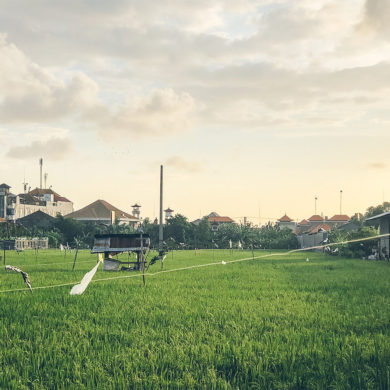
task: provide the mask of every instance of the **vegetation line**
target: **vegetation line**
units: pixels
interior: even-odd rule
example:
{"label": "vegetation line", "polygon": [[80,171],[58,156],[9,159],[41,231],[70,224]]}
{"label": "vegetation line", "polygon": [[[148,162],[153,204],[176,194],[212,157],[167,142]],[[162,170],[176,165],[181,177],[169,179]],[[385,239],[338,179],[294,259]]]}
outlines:
{"label": "vegetation line", "polygon": [[[302,252],[314,249],[320,249],[329,246],[348,244],[348,243],[364,241],[374,239],[390,236],[390,232],[386,234],[383,234],[364,238],[345,241],[341,242],[322,245],[305,248],[291,250],[286,252],[265,254],[266,255],[248,257],[240,259],[223,261],[225,264],[220,261],[211,263],[194,265],[192,266],[177,268],[176,269],[159,271],[154,273],[148,273],[144,275],[151,276],[157,276],[162,274],[205,267],[217,265],[222,265],[233,263],[241,262],[264,258],[276,256],[285,256],[294,253],[298,252]],[[136,274],[132,275],[123,275],[112,277],[96,279],[91,281],[91,283],[98,282],[110,280],[123,279],[133,278],[142,276],[142,274]],[[53,288],[60,287],[69,286],[77,284],[79,282],[72,282],[63,284],[44,286],[32,287],[32,290]],[[18,289],[14,289],[4,290],[0,291],[0,293],[14,292],[21,291],[28,291],[28,288],[20,288]]]}

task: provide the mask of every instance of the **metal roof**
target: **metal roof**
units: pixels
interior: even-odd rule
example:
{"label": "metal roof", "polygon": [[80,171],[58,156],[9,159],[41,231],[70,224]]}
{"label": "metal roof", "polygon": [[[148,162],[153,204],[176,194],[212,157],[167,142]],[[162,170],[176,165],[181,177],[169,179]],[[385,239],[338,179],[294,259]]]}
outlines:
{"label": "metal roof", "polygon": [[390,212],[384,212],[386,213],[382,213],[372,217],[366,219],[366,221],[379,219],[383,217],[390,216]]}

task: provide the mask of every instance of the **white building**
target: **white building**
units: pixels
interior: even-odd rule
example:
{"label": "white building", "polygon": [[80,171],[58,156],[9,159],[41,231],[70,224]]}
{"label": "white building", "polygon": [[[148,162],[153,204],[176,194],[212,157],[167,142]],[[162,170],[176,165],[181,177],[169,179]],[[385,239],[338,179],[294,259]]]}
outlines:
{"label": "white building", "polygon": [[2,184],[0,187],[0,218],[4,218],[13,221],[31,214],[39,210],[53,217],[60,215],[65,215],[73,212],[73,203],[69,200],[50,189],[41,189],[37,188],[27,193],[17,195],[10,193],[8,185]]}

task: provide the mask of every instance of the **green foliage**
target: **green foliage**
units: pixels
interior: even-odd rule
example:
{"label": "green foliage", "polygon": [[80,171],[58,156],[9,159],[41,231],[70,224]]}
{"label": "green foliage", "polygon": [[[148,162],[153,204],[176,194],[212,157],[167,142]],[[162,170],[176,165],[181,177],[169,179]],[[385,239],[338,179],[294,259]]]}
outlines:
{"label": "green foliage", "polygon": [[381,204],[376,206],[372,206],[368,208],[364,216],[365,219],[369,218],[382,213],[390,211],[390,202],[384,202]]}
{"label": "green foliage", "polygon": [[[346,244],[341,244],[336,246],[339,250],[339,255],[350,258],[366,258],[373,253],[373,250],[377,248],[377,239],[373,239],[359,242],[353,242]],[[336,229],[330,232],[328,236],[329,240],[329,243],[339,243],[362,238],[366,238],[374,236],[378,234],[378,230],[372,227],[363,226],[359,229],[355,231],[345,231],[341,229]]]}
{"label": "green foliage", "polygon": [[[269,256],[249,261],[146,276],[146,288],[140,277],[102,281],[96,280],[125,275],[100,271],[82,296],[69,296],[70,286],[22,292],[0,293],[0,389],[19,389],[272,389],[388,389],[390,374],[390,292],[388,285],[390,270],[388,263],[327,257],[321,254],[310,253],[310,262],[306,262],[307,253],[277,256],[279,252],[255,251],[255,256]],[[94,266],[97,257],[80,250],[75,271],[71,272],[74,256],[55,250],[39,251],[37,260],[33,251],[7,254],[10,262],[28,272],[33,287],[79,282],[83,275]],[[180,251],[167,258],[164,267],[168,272],[181,267],[252,257],[249,251],[203,250],[199,251]],[[23,287],[23,280],[19,274],[0,271],[0,291]]]}

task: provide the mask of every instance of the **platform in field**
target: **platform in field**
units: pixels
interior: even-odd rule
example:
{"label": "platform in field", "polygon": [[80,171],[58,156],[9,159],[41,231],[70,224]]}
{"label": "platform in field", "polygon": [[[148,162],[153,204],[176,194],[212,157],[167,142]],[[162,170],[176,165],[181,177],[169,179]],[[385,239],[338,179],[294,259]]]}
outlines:
{"label": "platform in field", "polygon": [[[133,233],[135,234],[103,234],[95,235],[95,239],[93,249],[92,247],[91,253],[105,253],[103,252],[118,253],[131,251],[135,252],[143,250],[150,248],[150,238],[148,234]],[[141,236],[142,238],[142,246],[141,243]]]}

